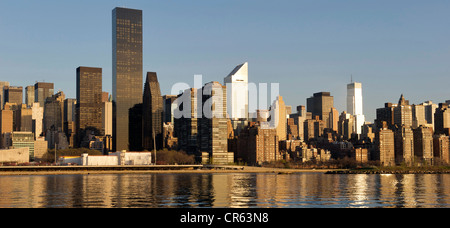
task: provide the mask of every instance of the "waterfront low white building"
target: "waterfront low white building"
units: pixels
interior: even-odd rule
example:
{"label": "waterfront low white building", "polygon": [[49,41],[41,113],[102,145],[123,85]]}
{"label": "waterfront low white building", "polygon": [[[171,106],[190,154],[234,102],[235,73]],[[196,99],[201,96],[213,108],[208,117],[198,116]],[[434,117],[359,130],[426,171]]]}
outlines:
{"label": "waterfront low white building", "polygon": [[0,163],[26,163],[30,162],[29,149],[30,148],[25,147],[24,148],[10,149],[8,149],[0,150]]}
{"label": "waterfront low white building", "polygon": [[121,152],[109,153],[109,155],[93,155],[83,154],[80,156],[63,156],[59,158],[59,164],[64,165],[70,165],[93,166],[101,166],[140,165],[152,165],[152,157],[151,159],[152,154],[149,152],[127,152],[123,151]]}

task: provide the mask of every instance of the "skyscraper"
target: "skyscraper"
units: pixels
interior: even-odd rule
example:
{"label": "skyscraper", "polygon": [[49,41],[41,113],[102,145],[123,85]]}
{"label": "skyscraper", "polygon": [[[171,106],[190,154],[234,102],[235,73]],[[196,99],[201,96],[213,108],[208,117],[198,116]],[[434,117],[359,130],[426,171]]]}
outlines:
{"label": "skyscraper", "polygon": [[64,127],[64,110],[63,112],[64,106],[65,94],[61,91],[60,91],[48,98],[46,100],[44,108],[44,119],[43,117],[45,139],[48,143],[48,148],[54,149],[56,145],[58,149],[66,149],[69,147],[68,142],[66,136],[63,131]]}
{"label": "skyscraper", "polygon": [[403,94],[402,94],[398,103],[397,107],[394,108],[394,124],[398,126],[400,126],[411,127],[413,124],[412,111],[412,107],[413,106],[409,105],[409,101],[404,98]]}
{"label": "skyscraper", "polygon": [[355,123],[355,117],[352,115],[344,111],[341,114],[339,117],[338,126],[338,133],[344,140],[348,140],[352,138],[352,134],[355,133],[355,126],[354,121]]}
{"label": "skyscraper", "polygon": [[249,112],[249,97],[248,74],[248,63],[246,62],[235,67],[231,73],[224,79],[224,84],[227,88],[227,114],[231,121],[231,125],[234,132],[234,135],[238,136],[241,130],[248,124]]}
{"label": "skyscraper", "polygon": [[392,130],[385,128],[381,128],[378,133],[377,131],[375,142],[376,141],[376,149],[374,154],[375,160],[379,160],[381,165],[384,166],[395,166],[395,142],[394,133]]}
{"label": "skyscraper", "polygon": [[6,110],[0,110],[0,148],[5,148],[7,144],[5,138],[7,137],[6,134],[13,132],[13,112],[14,111],[5,109]]}
{"label": "skyscraper", "polygon": [[143,105],[144,104],[140,103],[133,106],[133,107],[129,109],[129,120],[128,125],[129,123],[128,142],[128,150],[131,151],[142,151],[144,150],[143,145]]}
{"label": "skyscraper", "polygon": [[303,141],[304,139],[304,123],[306,119],[308,119],[306,111],[306,107],[301,105],[302,106],[297,106],[297,113],[291,114],[290,117],[294,119],[294,124],[297,125],[298,129],[298,135],[300,140]]}
{"label": "skyscraper", "polygon": [[412,107],[412,126],[413,128],[417,128],[422,125],[425,126],[427,123],[425,116],[425,106],[422,104],[418,104],[420,105],[413,104]]}
{"label": "skyscraper", "polygon": [[339,117],[340,115],[337,109],[335,108],[331,108],[329,116],[329,128],[336,132],[338,132],[338,127]]}
{"label": "skyscraper", "polygon": [[404,163],[408,165],[412,165],[414,162],[415,157],[414,154],[414,137],[412,128],[408,127],[400,126],[394,132],[395,151],[396,163],[400,164]]}
{"label": "skyscraper", "polygon": [[[162,143],[163,111],[163,99],[161,95],[160,86],[158,81],[157,74],[153,72],[148,72],[144,88],[143,105],[143,148],[150,151],[154,149],[156,143],[156,149],[161,149],[163,145]],[[155,138],[156,142],[153,142]]]}
{"label": "skyscraper", "polygon": [[353,82],[352,83],[347,85],[347,112],[355,117],[355,131],[359,136],[362,132],[362,125],[363,127],[365,121],[365,117],[363,114],[363,104],[362,87],[362,83]]}
{"label": "skyscraper", "polygon": [[16,120],[16,128],[15,130],[19,131],[28,132],[32,132],[32,109],[27,107],[27,105],[26,104],[22,104],[16,111],[15,122]]}
{"label": "skyscraper", "polygon": [[440,103],[439,106],[440,107],[435,110],[434,118],[435,122],[435,126],[434,129],[436,134],[441,134],[450,135],[450,109],[448,104],[444,103]]}
{"label": "skyscraper", "polygon": [[12,104],[16,104],[17,106],[21,106],[23,102],[23,87],[11,86],[4,88],[5,103],[8,102]]}
{"label": "skyscraper", "polygon": [[175,95],[164,95],[163,98],[163,123],[169,123],[169,122],[173,124],[174,122],[174,118],[173,113],[174,111],[177,107],[175,102],[174,102],[177,98],[177,96]]}
{"label": "skyscraper", "polygon": [[5,102],[4,93],[4,89],[5,87],[9,87],[10,83],[8,82],[0,81],[0,110],[3,110],[3,106]]}
{"label": "skyscraper", "polygon": [[394,130],[394,108],[397,107],[397,104],[387,103],[384,104],[386,105],[382,108],[378,108],[376,111],[376,117],[375,124],[377,128],[378,129],[384,128],[383,127],[383,122],[385,122],[388,128],[392,130],[393,128]]}
{"label": "skyscraper", "polygon": [[433,145],[434,157],[435,157],[439,158],[439,162],[442,164],[446,165],[450,164],[450,140],[449,136],[441,135],[434,135],[433,138]]}
{"label": "skyscraper", "polygon": [[121,8],[117,7],[112,11],[113,37],[112,57],[113,61],[112,65],[113,79],[112,77],[113,87],[113,150],[128,150],[129,134],[129,109],[142,102],[143,80],[143,43],[142,20],[142,11],[140,10]]}
{"label": "skyscraper", "polygon": [[238,141],[237,154],[239,155],[234,155],[239,159],[241,159],[249,164],[261,164],[264,162],[272,162],[281,159],[281,155],[279,151],[279,139],[276,132],[276,129],[263,129],[257,125],[251,124],[244,128],[241,133],[237,140]]}
{"label": "skyscraper", "polygon": [[62,91],[59,91],[59,92],[46,99],[44,106],[43,125],[43,130],[45,134],[48,130],[62,132],[63,130],[63,114],[65,95]]}
{"label": "skyscraper", "polygon": [[102,106],[102,112],[103,126],[104,134],[107,136],[112,136],[112,116],[113,108],[112,101],[109,99],[105,101],[103,101]]}
{"label": "skyscraper", "polygon": [[75,140],[76,130],[76,108],[77,100],[72,98],[69,98],[64,100],[64,115],[63,113],[64,119],[63,118],[64,124],[64,133],[65,133],[68,140],[69,146],[69,147],[73,148],[76,144]]}
{"label": "skyscraper", "polygon": [[104,133],[102,123],[102,68],[84,67],[78,67],[76,73],[77,91],[76,114],[76,132],[78,140],[76,144],[79,144],[85,135],[84,131],[89,130],[96,135],[103,135]]}
{"label": "skyscraper", "polygon": [[228,102],[227,107],[229,117],[233,120],[246,119],[248,118],[248,105],[249,97],[248,99],[249,94],[248,87],[248,64],[247,62],[237,66],[226,78],[225,76],[224,82],[227,87],[227,98]]}
{"label": "skyscraper", "polygon": [[276,105],[272,108],[276,108],[277,109],[279,121],[277,126],[276,127],[277,131],[277,135],[280,141],[285,140],[286,140],[287,136],[287,121],[286,108],[285,103],[282,96],[278,96],[277,100],[275,102]]}
{"label": "skyscraper", "polygon": [[46,100],[46,98],[51,97],[54,93],[54,84],[52,83],[41,82],[37,82],[34,86],[35,92],[35,102],[38,102],[40,105],[40,107],[44,107]]}
{"label": "skyscraper", "polygon": [[228,153],[228,146],[227,131],[228,127],[226,115],[227,113],[227,91],[226,87],[217,82],[209,82],[202,89],[203,94],[202,99],[203,109],[202,118],[199,119],[199,128],[198,132],[199,136],[198,144],[201,152],[207,152],[210,162],[214,164],[230,164],[235,159],[230,155],[234,153]]}
{"label": "skyscraper", "polygon": [[28,107],[31,107],[35,101],[35,89],[33,85],[29,86],[28,85],[25,89],[26,93],[25,91],[25,102]]}
{"label": "skyscraper", "polygon": [[433,129],[434,131],[434,127],[435,121],[434,116],[435,112],[438,107],[438,104],[433,104],[432,101],[427,101],[422,104],[425,106],[425,118],[427,122],[427,124],[431,124],[431,126]]}
{"label": "skyscraper", "polygon": [[282,96],[278,96],[276,100],[274,100],[269,112],[270,112],[270,122],[265,122],[261,123],[261,128],[264,129],[276,129],[276,132],[278,137],[280,141],[286,140],[287,136],[287,121],[286,108],[285,103]]}
{"label": "skyscraper", "polygon": [[[175,134],[178,138],[178,142],[180,150],[182,150],[197,157],[201,157],[201,154],[199,154],[198,145],[198,138],[199,120],[201,117],[202,103],[200,102],[202,94],[202,92],[200,89],[193,88],[185,90],[182,94],[179,94],[174,102],[177,108],[174,114],[181,116],[178,118],[174,118],[174,128]],[[185,112],[185,115],[181,115],[181,112]]]}
{"label": "skyscraper", "polygon": [[315,116],[319,116],[319,119],[324,121],[326,125],[326,128],[329,128],[329,117],[330,111],[334,106],[334,100],[333,96],[331,96],[330,92],[321,92],[319,93],[315,93],[312,97],[307,99],[307,112],[311,112],[312,114],[312,119],[315,119]]}
{"label": "skyscraper", "polygon": [[32,131],[35,135],[36,138],[40,137],[42,135],[43,131],[43,125],[44,111],[44,107],[40,107],[40,104],[37,102],[35,102],[32,107]]}
{"label": "skyscraper", "polygon": [[433,131],[431,127],[427,127],[421,126],[419,128],[413,129],[414,145],[414,152],[415,156],[418,160],[422,160],[423,164],[433,165],[434,160],[433,141]]}

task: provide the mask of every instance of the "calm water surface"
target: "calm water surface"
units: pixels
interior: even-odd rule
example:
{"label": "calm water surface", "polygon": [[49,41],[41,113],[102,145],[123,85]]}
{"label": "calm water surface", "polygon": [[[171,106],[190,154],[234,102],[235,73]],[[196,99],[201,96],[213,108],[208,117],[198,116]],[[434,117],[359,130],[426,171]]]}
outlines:
{"label": "calm water surface", "polygon": [[304,173],[288,175],[264,174],[136,174],[80,175],[20,176],[0,176],[0,208],[25,207],[30,208],[79,207],[86,208],[90,207],[101,208],[164,208],[179,208],[204,207],[221,208],[225,207],[240,208],[276,208],[329,207],[343,208],[352,207],[428,207],[450,207],[450,174],[440,175],[327,175],[319,173]]}

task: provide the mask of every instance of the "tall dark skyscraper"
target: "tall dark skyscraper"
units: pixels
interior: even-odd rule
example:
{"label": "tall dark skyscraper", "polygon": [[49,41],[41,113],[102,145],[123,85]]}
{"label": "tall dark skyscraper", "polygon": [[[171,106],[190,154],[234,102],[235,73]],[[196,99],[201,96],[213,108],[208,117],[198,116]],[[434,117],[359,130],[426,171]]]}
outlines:
{"label": "tall dark skyscraper", "polygon": [[5,87],[9,87],[10,83],[8,82],[0,81],[0,111],[4,109],[3,108],[5,100],[4,93],[4,89]]}
{"label": "tall dark skyscraper", "polygon": [[[154,144],[153,140],[155,137],[156,143],[156,148],[159,149],[163,147],[162,143],[163,109],[163,99],[161,95],[160,86],[157,78],[157,74],[153,72],[148,72],[144,88],[143,105],[143,148],[150,151],[154,149]],[[155,135],[153,138],[153,134]]]}
{"label": "tall dark skyscraper", "polygon": [[448,104],[444,103],[440,103],[438,108],[436,110],[434,115],[435,119],[435,133],[437,134],[441,134],[450,135],[450,108]]}
{"label": "tall dark skyscraper", "polygon": [[112,79],[113,85],[113,151],[129,150],[129,109],[142,102],[143,80],[143,43],[142,20],[142,11],[140,10],[121,8],[115,8],[112,13],[113,35],[112,41],[113,45],[112,49],[113,67],[113,77]]}
{"label": "tall dark skyscraper", "polygon": [[329,114],[331,110],[334,106],[334,100],[333,96],[330,95],[330,92],[321,92],[319,93],[315,93],[312,97],[307,99],[307,112],[311,112],[312,114],[312,119],[315,119],[315,116],[319,116],[320,120],[323,120],[327,126],[328,128],[329,126]]}
{"label": "tall dark skyscraper", "polygon": [[21,106],[23,102],[23,87],[10,86],[4,88],[5,100],[5,102],[7,102],[15,104],[19,106]]}
{"label": "tall dark skyscraper", "polygon": [[41,82],[37,82],[34,86],[35,90],[35,102],[38,102],[40,105],[40,107],[44,107],[44,105],[46,101],[47,98],[52,97],[53,94],[54,96],[54,84],[52,83]]}
{"label": "tall dark skyscraper", "polygon": [[102,68],[83,67],[79,67],[77,70],[77,80],[76,78],[77,86],[77,90],[76,97],[77,95],[76,110],[76,132],[78,135],[78,144],[84,139],[80,138],[85,135],[85,130],[91,130],[97,135],[103,135],[102,114]]}
{"label": "tall dark skyscraper", "polygon": [[64,106],[65,94],[61,91],[59,91],[59,92],[46,99],[44,106],[44,114],[43,118],[44,132],[48,130],[61,132],[63,129],[63,110]]}

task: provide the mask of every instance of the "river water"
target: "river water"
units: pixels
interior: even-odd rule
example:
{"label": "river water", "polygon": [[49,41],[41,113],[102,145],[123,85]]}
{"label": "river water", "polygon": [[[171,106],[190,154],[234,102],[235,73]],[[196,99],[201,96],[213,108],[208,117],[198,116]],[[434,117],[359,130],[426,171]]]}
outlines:
{"label": "river water", "polygon": [[405,208],[417,208],[450,207],[450,174],[436,175],[328,175],[320,173],[301,173],[288,175],[266,174],[125,174],[18,176],[0,176],[0,208],[146,208],[314,208],[358,208],[362,207],[375,208],[381,207],[386,208],[396,207]]}

